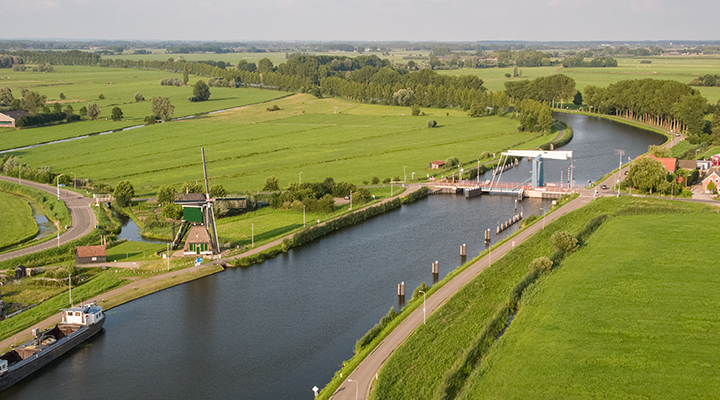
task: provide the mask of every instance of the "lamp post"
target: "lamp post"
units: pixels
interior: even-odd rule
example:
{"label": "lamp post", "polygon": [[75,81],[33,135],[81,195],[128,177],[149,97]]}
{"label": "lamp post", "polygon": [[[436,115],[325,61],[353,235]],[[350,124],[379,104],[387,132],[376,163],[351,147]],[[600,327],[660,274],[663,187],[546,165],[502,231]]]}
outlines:
{"label": "lamp post", "polygon": [[350,193],[350,206],[349,210],[352,210],[352,190]]}
{"label": "lamp post", "polygon": [[542,228],[544,231],[545,223],[545,211],[543,207],[541,207],[541,211],[543,212],[543,228]]}
{"label": "lamp post", "polygon": [[621,149],[616,149],[616,153],[620,154],[619,155],[619,167],[618,171],[617,182],[618,188],[617,197],[619,197],[620,193],[620,175],[622,167],[622,157],[625,153],[625,151]]}
{"label": "lamp post", "polygon": [[426,308],[425,304],[426,299],[426,295],[425,291],[419,290],[419,292],[423,293],[423,323],[425,326],[426,322]]}
{"label": "lamp post", "polygon": [[353,382],[356,383],[356,394],[355,399],[357,400],[358,398],[358,394],[359,382],[356,380],[354,381],[350,379],[346,380],[349,382]]}
{"label": "lamp post", "polygon": [[57,198],[58,202],[60,199],[59,182],[60,177],[65,175],[63,174],[59,174],[57,177]]}
{"label": "lamp post", "polygon": [[75,191],[76,187],[76,174],[73,172],[70,173],[73,175],[73,188]]}
{"label": "lamp post", "polygon": [[254,248],[254,223],[251,223],[251,248]]}

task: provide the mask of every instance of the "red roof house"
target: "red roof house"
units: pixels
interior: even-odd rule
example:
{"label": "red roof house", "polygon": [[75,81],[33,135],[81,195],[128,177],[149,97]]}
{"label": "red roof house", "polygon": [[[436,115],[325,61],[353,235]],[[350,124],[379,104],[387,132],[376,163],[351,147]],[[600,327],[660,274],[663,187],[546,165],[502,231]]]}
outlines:
{"label": "red roof house", "polygon": [[81,264],[97,262],[106,262],[106,251],[105,246],[99,245],[97,246],[78,246],[76,249],[76,264]]}
{"label": "red roof house", "polygon": [[717,171],[719,170],[715,170],[702,180],[702,185],[703,189],[706,193],[710,192],[707,187],[710,183],[711,182],[713,182],[715,186],[716,190],[720,190],[720,172]]}
{"label": "red roof house", "polygon": [[660,161],[663,165],[665,169],[672,173],[676,172],[677,168],[677,158],[660,158],[650,154],[649,156],[656,160]]}
{"label": "red roof house", "polygon": [[438,169],[442,168],[445,164],[445,162],[443,161],[437,160],[430,163],[430,168],[433,169]]}

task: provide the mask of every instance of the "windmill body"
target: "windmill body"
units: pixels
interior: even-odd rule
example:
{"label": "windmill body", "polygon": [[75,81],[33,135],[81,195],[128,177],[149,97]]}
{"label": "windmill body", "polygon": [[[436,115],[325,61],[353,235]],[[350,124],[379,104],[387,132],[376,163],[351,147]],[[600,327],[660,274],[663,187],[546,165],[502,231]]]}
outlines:
{"label": "windmill body", "polygon": [[205,161],[204,148],[201,148],[206,194],[188,193],[182,199],[174,202],[180,204],[183,209],[183,222],[174,239],[172,245],[173,250],[178,249],[184,238],[187,236],[183,250],[184,254],[188,256],[205,255],[212,255],[221,253],[215,221],[215,215],[213,205],[215,201],[238,200],[245,200],[245,197],[233,197],[211,198],[210,194]]}

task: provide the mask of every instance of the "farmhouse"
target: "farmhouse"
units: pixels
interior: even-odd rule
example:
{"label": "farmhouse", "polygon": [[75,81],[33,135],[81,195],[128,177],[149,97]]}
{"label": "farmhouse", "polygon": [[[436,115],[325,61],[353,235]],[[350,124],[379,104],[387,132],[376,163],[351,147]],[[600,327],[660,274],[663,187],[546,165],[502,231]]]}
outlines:
{"label": "farmhouse", "polygon": [[28,116],[31,115],[27,112],[22,110],[16,110],[14,111],[8,111],[0,113],[0,127],[16,127],[16,120],[24,116]]}
{"label": "farmhouse", "polygon": [[438,169],[442,168],[445,164],[445,163],[446,162],[437,160],[432,162],[431,162],[429,167],[432,169]]}
{"label": "farmhouse", "polygon": [[649,156],[656,160],[660,161],[668,172],[675,173],[677,168],[677,159],[675,158],[660,158],[650,154]]}
{"label": "farmhouse", "polygon": [[99,245],[97,246],[78,246],[76,249],[76,264],[82,264],[100,262],[106,262],[106,251],[105,246]]}
{"label": "farmhouse", "polygon": [[212,249],[211,238],[206,228],[202,225],[195,225],[190,228],[184,247],[184,255],[210,255],[213,253]]}
{"label": "farmhouse", "polygon": [[697,162],[694,160],[678,160],[678,168],[679,168],[691,171],[698,168]]}
{"label": "farmhouse", "polygon": [[707,193],[712,191],[708,190],[708,186],[712,181],[717,191],[719,187],[720,189],[720,172],[717,170],[715,170],[702,180],[702,184],[703,190]]}

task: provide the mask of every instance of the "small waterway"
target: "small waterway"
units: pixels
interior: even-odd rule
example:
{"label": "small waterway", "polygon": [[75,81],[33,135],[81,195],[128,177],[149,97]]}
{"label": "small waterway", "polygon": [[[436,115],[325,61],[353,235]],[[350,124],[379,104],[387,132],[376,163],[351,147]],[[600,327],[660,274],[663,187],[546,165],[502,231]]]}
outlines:
{"label": "small waterway", "polygon": [[32,212],[33,217],[38,225],[39,231],[35,239],[40,239],[56,235],[57,230],[55,224],[48,219],[38,208],[33,202],[29,202]]}
{"label": "small waterway", "polygon": [[137,242],[154,243],[170,243],[167,241],[160,240],[154,239],[150,239],[146,238],[141,235],[141,230],[132,218],[126,215],[113,211],[113,215],[120,221],[121,225],[121,231],[118,235],[118,240],[124,240]]}

